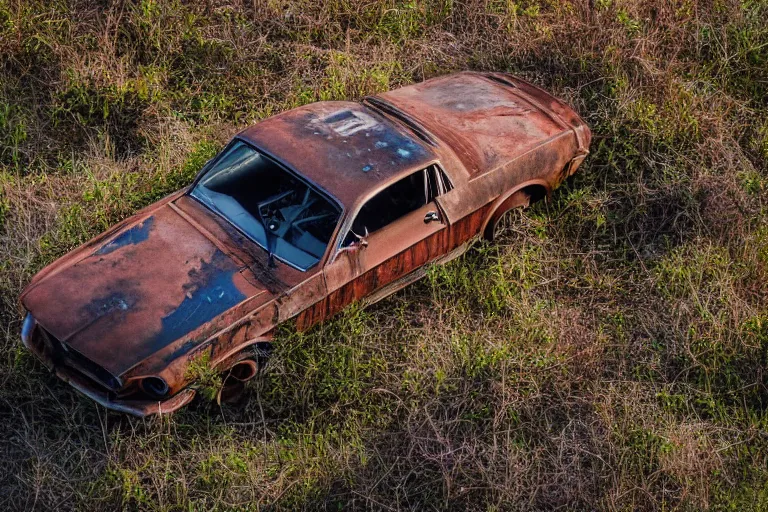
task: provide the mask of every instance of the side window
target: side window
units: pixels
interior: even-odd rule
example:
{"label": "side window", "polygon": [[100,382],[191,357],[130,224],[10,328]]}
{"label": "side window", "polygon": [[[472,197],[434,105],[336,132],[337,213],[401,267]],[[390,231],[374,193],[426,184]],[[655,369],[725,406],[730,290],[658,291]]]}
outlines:
{"label": "side window", "polygon": [[453,190],[453,186],[443,170],[439,165],[436,164],[430,167],[430,168],[434,177],[438,184],[439,192],[437,195],[443,194]]}
{"label": "side window", "polygon": [[427,185],[425,190],[428,195],[428,202],[431,202],[436,197],[453,189],[453,187],[451,183],[440,166],[435,163],[423,171],[427,181]]}
{"label": "side window", "polygon": [[432,201],[435,197],[452,189],[451,185],[442,170],[436,164],[414,173],[389,186],[367,201],[360,210],[344,240],[341,246],[349,246],[358,239],[354,234],[362,235],[367,230],[369,234],[374,232]]}

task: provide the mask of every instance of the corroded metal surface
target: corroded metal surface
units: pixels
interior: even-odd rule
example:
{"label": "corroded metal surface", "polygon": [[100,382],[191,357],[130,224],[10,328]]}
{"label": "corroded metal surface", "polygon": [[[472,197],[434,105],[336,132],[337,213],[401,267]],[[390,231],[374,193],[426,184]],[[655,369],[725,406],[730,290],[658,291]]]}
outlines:
{"label": "corroded metal surface", "polygon": [[[245,130],[239,136],[338,199],[345,209],[321,262],[303,272],[283,263],[271,268],[266,252],[232,225],[181,191],[147,208],[42,270],[22,294],[21,302],[30,313],[23,334],[24,343],[64,380],[105,406],[138,415],[169,412],[189,402],[195,394],[189,364],[199,357],[221,372],[245,359],[253,359],[279,323],[291,320],[302,330],[328,318],[353,302],[377,300],[422,276],[424,265],[458,255],[508,208],[527,204],[535,189],[548,194],[576,169],[586,154],[592,136],[575,111],[536,87],[505,74],[458,73],[386,93],[360,102],[321,102],[285,112]],[[444,170],[454,189],[369,235],[366,246],[340,247],[357,213],[365,201],[394,182],[434,163]],[[140,384],[148,376],[163,378],[169,389],[163,397],[149,397]]]}
{"label": "corroded metal surface", "polygon": [[[49,333],[117,376],[175,340],[180,339],[248,298],[263,291],[250,283],[239,271],[238,265],[167,205],[118,235],[91,254],[29,289],[24,296],[25,306],[32,311],[46,311],[45,326]],[[104,340],[119,340],[120,351]]]}
{"label": "corroded metal surface", "polygon": [[470,175],[493,170],[569,129],[565,122],[548,111],[540,109],[535,100],[510,82],[505,84],[474,73],[461,73],[435,79],[382,94],[381,97],[403,110],[452,148]]}
{"label": "corroded metal surface", "polygon": [[417,169],[427,165],[436,158],[432,148],[422,142],[403,127],[389,121],[379,113],[358,103],[344,102],[318,102],[291,110],[265,120],[243,131],[241,136],[294,169],[314,182],[322,185],[324,189],[346,206],[351,206],[364,193],[390,178],[398,176],[410,169]]}

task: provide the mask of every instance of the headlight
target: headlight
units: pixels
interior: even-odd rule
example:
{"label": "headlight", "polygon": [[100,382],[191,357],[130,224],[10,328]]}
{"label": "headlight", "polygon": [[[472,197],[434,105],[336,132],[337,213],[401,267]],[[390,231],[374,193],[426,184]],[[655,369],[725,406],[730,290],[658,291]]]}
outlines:
{"label": "headlight", "polygon": [[154,398],[163,398],[169,393],[169,387],[166,381],[162,378],[158,376],[149,376],[141,380],[140,386],[143,391]]}

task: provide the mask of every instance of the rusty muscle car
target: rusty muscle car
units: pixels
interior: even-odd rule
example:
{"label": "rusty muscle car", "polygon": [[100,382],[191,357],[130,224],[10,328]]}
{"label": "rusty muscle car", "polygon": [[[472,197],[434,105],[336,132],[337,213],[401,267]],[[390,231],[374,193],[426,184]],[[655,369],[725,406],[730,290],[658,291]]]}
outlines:
{"label": "rusty muscle car", "polygon": [[140,416],[172,412],[190,402],[198,391],[191,362],[203,360],[210,370],[221,373],[224,390],[238,387],[258,373],[262,356],[270,346],[276,326],[291,320],[297,329],[306,329],[354,302],[372,303],[424,276],[428,264],[448,262],[481,237],[493,239],[506,212],[545,197],[578,168],[588,152],[591,131],[573,109],[537,87],[508,74],[465,72],[437,78],[353,102],[318,102],[284,112],[245,129],[203,167],[191,185],[146,208],[38,272],[20,297],[26,312],[21,334],[23,343],[59,377],[107,408]]}

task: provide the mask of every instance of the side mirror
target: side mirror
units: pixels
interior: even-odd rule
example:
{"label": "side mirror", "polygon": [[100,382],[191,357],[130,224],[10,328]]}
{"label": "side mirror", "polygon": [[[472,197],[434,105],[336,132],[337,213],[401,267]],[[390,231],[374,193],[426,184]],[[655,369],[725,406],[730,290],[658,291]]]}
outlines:
{"label": "side mirror", "polygon": [[363,235],[360,235],[354,232],[355,231],[350,231],[357,239],[356,245],[361,249],[368,246],[368,240],[369,232],[366,226],[364,229],[365,230]]}
{"label": "side mirror", "polygon": [[350,230],[349,232],[355,237],[355,241],[341,247],[332,258],[329,262],[330,263],[334,262],[339,255],[346,254],[350,257],[356,254],[361,250],[368,246],[368,242],[367,238],[369,234],[367,226],[363,235],[360,235]]}

